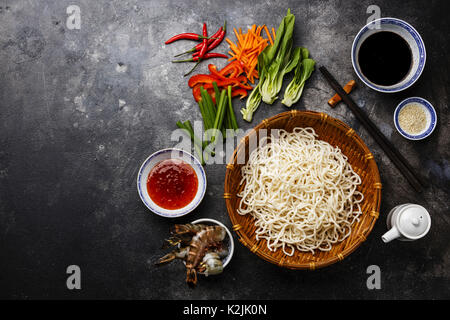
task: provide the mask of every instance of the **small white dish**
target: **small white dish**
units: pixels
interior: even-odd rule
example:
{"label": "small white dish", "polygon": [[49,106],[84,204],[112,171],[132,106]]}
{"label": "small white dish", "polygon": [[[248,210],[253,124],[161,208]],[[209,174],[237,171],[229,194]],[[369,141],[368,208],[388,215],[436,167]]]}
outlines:
{"label": "small white dish", "polygon": [[[361,29],[356,36],[353,42],[351,54],[351,58],[354,70],[360,79],[369,87],[379,92],[390,93],[398,92],[406,89],[415,83],[422,73],[425,66],[426,58],[426,52],[424,43],[420,35],[411,25],[404,21],[396,18],[382,18],[372,21]],[[384,86],[373,83],[362,73],[358,61],[358,55],[361,45],[367,38],[373,34],[382,31],[388,31],[396,33],[404,39],[408,44],[411,50],[412,56],[412,65],[409,72],[403,80],[398,83],[391,86]]]}
{"label": "small white dish", "polygon": [[222,223],[216,220],[208,218],[201,218],[190,223],[195,224],[201,224],[199,223],[210,225],[218,225],[224,228],[226,232],[228,237],[224,240],[228,247],[228,254],[223,260],[223,268],[224,268],[228,265],[232,258],[234,251],[234,241],[231,233],[229,229]]}
{"label": "small white dish", "polygon": [[[155,152],[146,159],[141,166],[137,178],[137,187],[138,193],[143,203],[153,212],[163,217],[174,218],[183,216],[194,210],[201,202],[205,194],[207,182],[205,172],[203,167],[197,158],[196,158],[190,153],[180,149],[172,148],[168,148]],[[192,166],[197,176],[198,182],[197,194],[189,204],[182,208],[174,210],[170,210],[160,207],[152,200],[147,191],[147,182],[148,176],[153,167],[160,162],[169,159],[180,159]]]}
{"label": "small white dish", "polygon": [[[396,108],[394,112],[394,123],[397,130],[402,136],[410,140],[420,140],[425,138],[429,136],[434,130],[436,126],[437,120],[437,115],[435,110],[431,103],[424,99],[419,97],[411,97],[402,101]],[[422,107],[425,112],[426,116],[426,122],[425,129],[420,132],[416,134],[411,134],[404,131],[401,127],[399,123],[399,113],[403,108],[412,103],[416,104]]]}

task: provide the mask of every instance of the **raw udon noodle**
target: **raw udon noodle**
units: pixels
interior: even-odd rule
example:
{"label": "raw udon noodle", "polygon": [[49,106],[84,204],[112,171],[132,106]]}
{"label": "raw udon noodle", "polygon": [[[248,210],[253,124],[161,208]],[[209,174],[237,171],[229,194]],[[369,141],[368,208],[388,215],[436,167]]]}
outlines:
{"label": "raw udon noodle", "polygon": [[244,190],[237,195],[242,198],[237,212],[242,215],[250,214],[255,218],[256,240],[265,239],[270,250],[275,251],[280,247],[287,255],[292,256],[296,249],[314,254],[316,249],[323,251],[331,251],[332,245],[350,236],[352,224],[359,219],[363,194],[355,189],[362,183],[360,177],[356,174],[340,149],[318,139],[313,128],[295,128],[292,133],[283,130],[279,130],[279,137],[267,137],[260,140],[260,146],[251,153],[248,163],[242,167],[242,177],[241,185],[245,183]]}

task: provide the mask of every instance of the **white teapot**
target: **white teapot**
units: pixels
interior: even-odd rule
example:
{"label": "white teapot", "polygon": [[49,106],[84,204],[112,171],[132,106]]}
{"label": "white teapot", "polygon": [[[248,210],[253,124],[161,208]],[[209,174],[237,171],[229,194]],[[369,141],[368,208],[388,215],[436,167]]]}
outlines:
{"label": "white teapot", "polygon": [[389,213],[387,219],[387,224],[389,231],[382,236],[382,240],[386,243],[396,239],[404,241],[412,241],[420,238],[426,235],[430,228],[431,224],[431,218],[427,210],[420,205],[408,203],[394,207]]}

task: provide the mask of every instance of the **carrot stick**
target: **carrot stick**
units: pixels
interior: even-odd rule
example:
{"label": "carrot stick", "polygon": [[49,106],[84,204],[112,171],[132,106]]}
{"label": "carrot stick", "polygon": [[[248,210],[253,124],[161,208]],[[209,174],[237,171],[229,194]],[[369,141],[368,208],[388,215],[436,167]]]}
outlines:
{"label": "carrot stick", "polygon": [[271,44],[272,45],[273,45],[273,41],[269,31],[268,30],[267,26],[264,26],[264,29],[268,37]]}
{"label": "carrot stick", "polygon": [[239,35],[236,29],[237,28],[233,28],[235,34],[239,44],[240,41],[241,43],[241,40]]}
{"label": "carrot stick", "polygon": [[[269,43],[273,45],[273,39],[266,25],[259,25],[254,24],[243,34],[241,28],[232,28],[236,37],[236,41],[234,44],[228,37],[226,40],[230,47],[229,53],[231,57],[227,61],[236,61],[240,62],[248,80],[252,83],[258,78],[258,73],[256,69],[258,62],[258,56]],[[263,30],[267,34],[267,38],[263,38]]]}

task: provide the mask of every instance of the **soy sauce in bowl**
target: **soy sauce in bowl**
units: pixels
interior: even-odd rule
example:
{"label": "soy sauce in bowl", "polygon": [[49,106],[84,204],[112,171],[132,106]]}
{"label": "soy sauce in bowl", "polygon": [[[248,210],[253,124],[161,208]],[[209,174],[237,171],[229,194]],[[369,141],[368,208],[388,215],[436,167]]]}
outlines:
{"label": "soy sauce in bowl", "polygon": [[388,31],[380,31],[368,36],[361,45],[358,54],[358,60],[361,71],[369,81],[375,84],[383,86],[392,86],[402,81],[409,74],[412,64],[412,52],[410,47],[406,40],[396,33]]}

